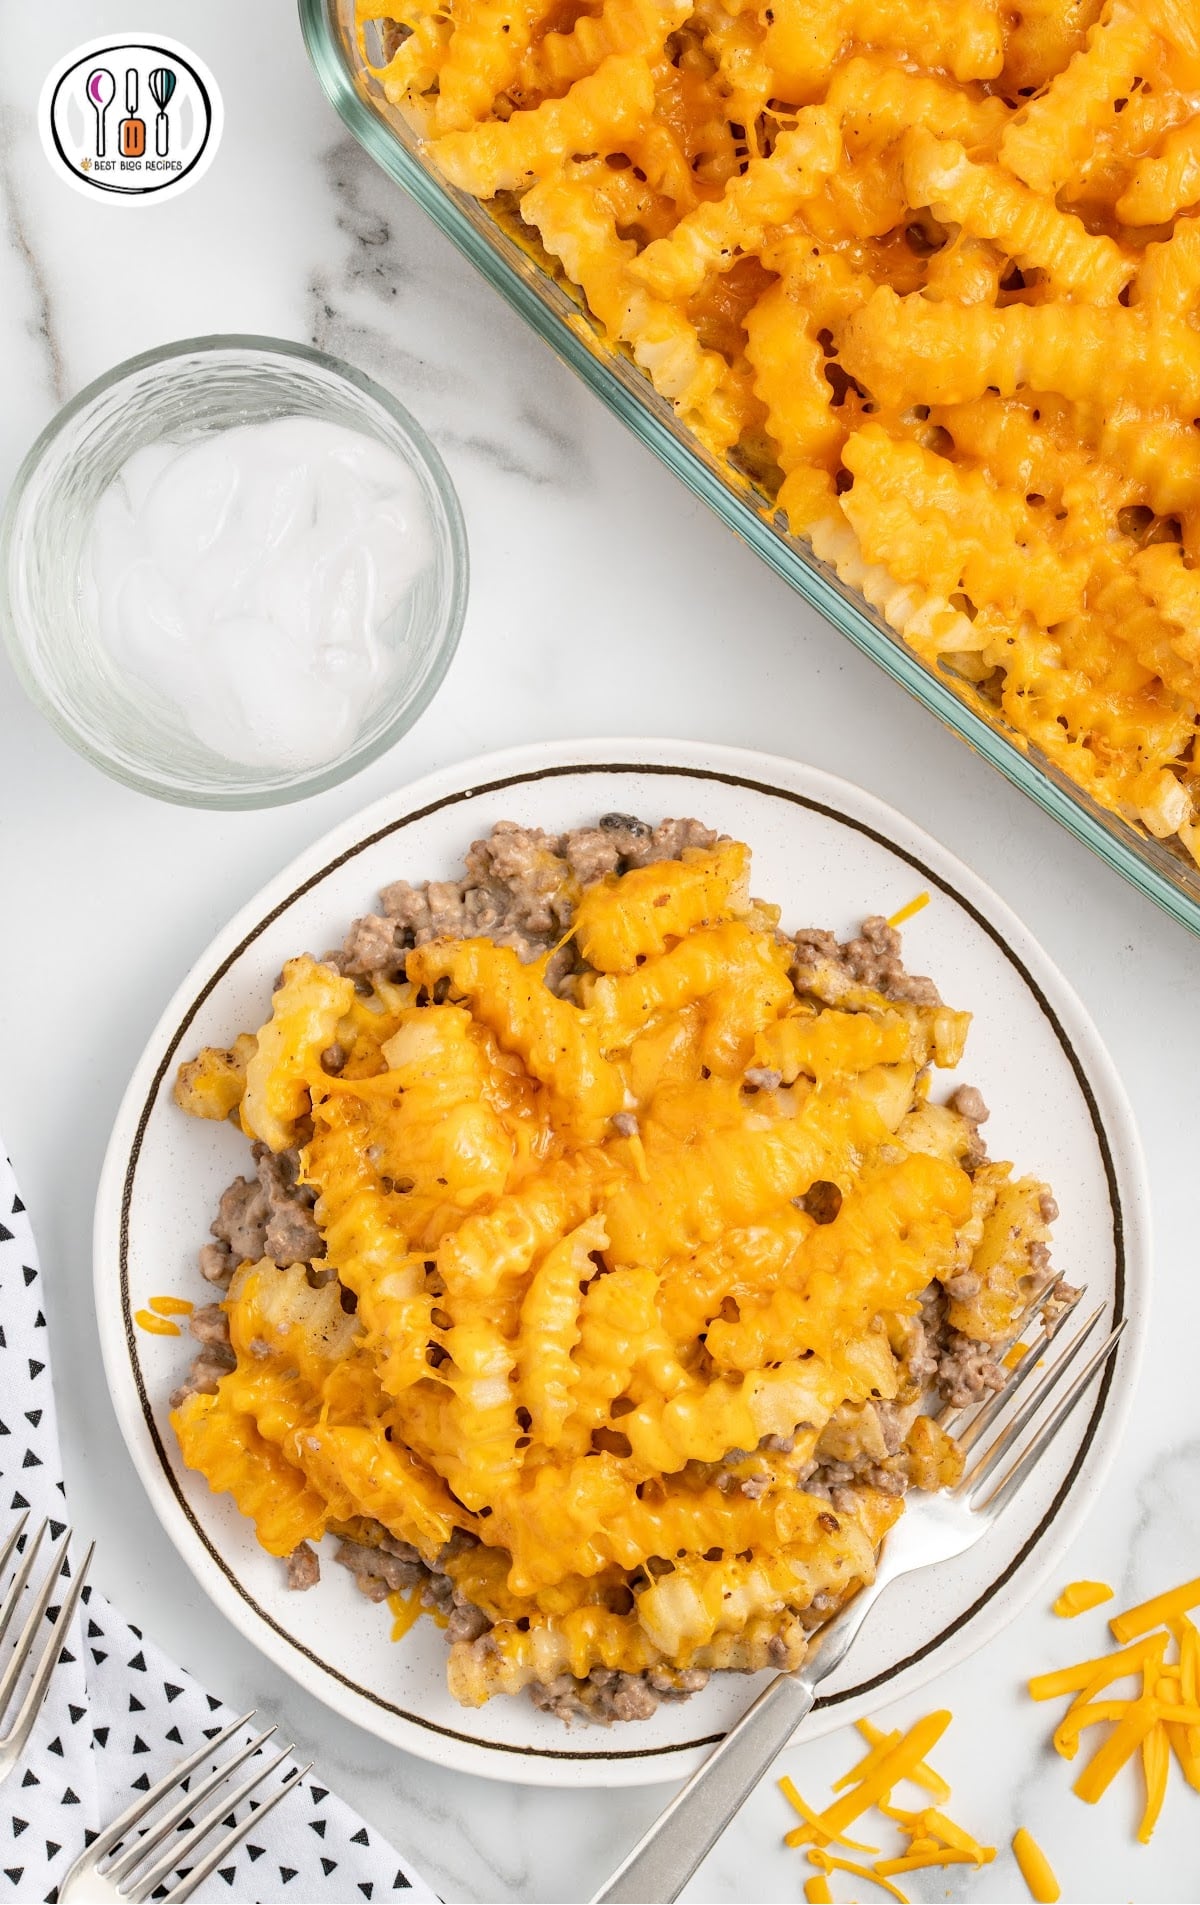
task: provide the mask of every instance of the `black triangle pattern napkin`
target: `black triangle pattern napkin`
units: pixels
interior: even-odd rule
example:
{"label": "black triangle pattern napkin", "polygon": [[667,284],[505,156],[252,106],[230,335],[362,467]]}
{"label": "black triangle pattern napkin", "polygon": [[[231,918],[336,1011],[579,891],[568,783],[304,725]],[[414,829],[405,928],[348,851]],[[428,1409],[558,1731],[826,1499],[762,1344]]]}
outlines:
{"label": "black triangle pattern napkin", "polygon": [[[237,1717],[88,1586],[22,1764],[0,1786],[0,1902],[56,1900],[56,1889],[86,1840],[171,1768]],[[317,1767],[196,1892],[196,1899],[249,1905],[290,1899],[307,1904],[437,1898],[393,1848],[323,1784]],[[67,1521],[41,1284],[32,1231],[10,1164],[0,1151],[0,1540],[26,1507],[31,1532],[47,1517],[58,1534]],[[295,1762],[286,1761],[274,1779],[280,1781]]]}

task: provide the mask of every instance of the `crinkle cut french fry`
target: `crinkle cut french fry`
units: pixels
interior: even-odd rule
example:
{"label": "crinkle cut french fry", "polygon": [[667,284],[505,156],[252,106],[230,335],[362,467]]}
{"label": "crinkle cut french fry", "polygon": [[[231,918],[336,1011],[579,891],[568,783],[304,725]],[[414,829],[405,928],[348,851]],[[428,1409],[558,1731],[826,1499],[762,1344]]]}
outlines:
{"label": "crinkle cut french fry", "polygon": [[[1134,559],[1176,539],[1187,566],[1200,568],[1200,450],[1193,425],[1200,387],[1200,219],[1200,27],[1194,0],[1038,0],[1007,10],[995,0],[775,0],[773,5],[597,0],[562,14],[544,0],[456,0],[449,18],[429,0],[406,0],[409,34],[383,80],[448,178],[529,228],[579,291],[609,347],[631,357],[686,429],[739,487],[758,485],[761,510],[811,546],[984,719],[1002,722],[1119,819],[1200,859],[1200,765],[1193,751],[1200,659],[1135,573]],[[897,508],[881,521],[862,473],[840,460],[869,417],[901,449],[942,453],[964,480],[983,475],[1040,514],[967,508],[942,520]],[[926,414],[991,397],[1057,410],[1081,470],[1065,508],[1042,481],[1013,485],[985,452],[943,437],[954,425]],[[586,318],[572,315],[570,328],[594,342]],[[1179,523],[1141,524],[1142,510]]]}

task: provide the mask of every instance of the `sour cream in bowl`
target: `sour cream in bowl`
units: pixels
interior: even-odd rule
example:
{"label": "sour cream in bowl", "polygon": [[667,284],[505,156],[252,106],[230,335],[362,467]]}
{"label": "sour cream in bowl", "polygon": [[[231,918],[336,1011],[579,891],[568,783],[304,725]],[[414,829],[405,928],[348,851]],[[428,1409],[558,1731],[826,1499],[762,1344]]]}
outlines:
{"label": "sour cream in bowl", "polygon": [[135,358],[86,391],[62,412],[30,452],[6,507],[0,546],[5,631],[19,674],[32,697],[71,743],[117,777],[168,799],[215,806],[249,806],[291,799],[341,780],[394,743],[430,700],[453,654],[465,606],[468,556],[458,501],[435,449],[392,397],[350,367],[298,346],[268,340],[213,338]]}

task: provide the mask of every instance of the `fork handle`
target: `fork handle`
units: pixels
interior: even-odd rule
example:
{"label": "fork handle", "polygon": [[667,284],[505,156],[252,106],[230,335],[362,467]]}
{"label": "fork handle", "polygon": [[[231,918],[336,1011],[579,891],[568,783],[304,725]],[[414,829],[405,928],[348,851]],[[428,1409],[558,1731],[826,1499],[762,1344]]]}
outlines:
{"label": "fork handle", "polygon": [[596,1893],[590,1905],[667,1905],[674,1900],[789,1740],[814,1703],[817,1685],[801,1671],[776,1676],[654,1823],[600,1892]]}

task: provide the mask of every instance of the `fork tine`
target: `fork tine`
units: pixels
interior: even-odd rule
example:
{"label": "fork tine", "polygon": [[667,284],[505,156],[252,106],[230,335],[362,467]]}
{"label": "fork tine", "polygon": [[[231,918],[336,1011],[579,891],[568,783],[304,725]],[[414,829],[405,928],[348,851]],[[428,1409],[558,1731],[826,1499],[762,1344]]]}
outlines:
{"label": "fork tine", "polygon": [[[118,1884],[146,1859],[161,1848],[165,1839],[180,1820],[192,1812],[240,1765],[272,1737],[277,1728],[272,1726],[240,1748],[232,1758],[225,1762],[192,1791],[183,1793],[179,1801],[159,1820],[154,1821],[147,1831],[105,1868],[103,1877],[112,1884]],[[215,1740],[200,1757],[205,1758],[219,1742]],[[174,1778],[188,1777],[183,1768]]]}
{"label": "fork tine", "polygon": [[242,1842],[248,1831],[262,1820],[312,1768],[313,1761],[291,1773],[276,1792],[266,1800],[246,1819],[236,1824],[208,1855],[174,1888],[168,1892],[162,1905],[181,1905],[209,1875],[226,1855]]}
{"label": "fork tine", "polygon": [[26,1509],[20,1515],[0,1550],[0,1574],[7,1566],[11,1556],[27,1524],[30,1510]]}
{"label": "fork tine", "polygon": [[[1044,1333],[1026,1352],[1012,1373],[1008,1382],[983,1405],[954,1439],[964,1454],[970,1450],[999,1415],[1003,1413],[1018,1395],[1031,1374],[1037,1369],[1054,1337],[1052,1333]],[[1055,1367],[1061,1375],[1102,1316],[1104,1306],[1100,1305],[1084,1323]],[[1025,1412],[1025,1420],[1029,1420],[1029,1411],[1039,1405],[1034,1401]],[[1014,1427],[1017,1434],[1024,1425],[1019,1419]]]}
{"label": "fork tine", "polygon": [[[986,1501],[980,1504],[978,1511],[991,1519],[1000,1514],[1020,1488],[1086,1390],[1101,1372],[1117,1347],[1127,1321],[1123,1318],[1078,1374],[1048,1420],[1002,1478]],[[969,1506],[976,1507],[973,1495]]]}
{"label": "fork tine", "polygon": [[[2,1642],[25,1587],[48,1526],[44,1521],[33,1540],[28,1544],[22,1561],[15,1575],[8,1594],[0,1610],[0,1642]],[[0,1568],[6,1565],[27,1523],[29,1511],[25,1511],[5,1545],[3,1555],[0,1559]],[[0,1695],[0,1714],[2,1714],[5,1696]]]}
{"label": "fork tine", "polygon": [[[85,1584],[94,1553],[94,1543],[89,1546],[46,1644],[43,1649],[30,1684],[10,1730],[3,1743],[7,1753],[19,1758],[32,1730],[63,1647],[66,1643],[68,1631]],[[57,1569],[50,1580],[51,1589],[57,1580]]]}
{"label": "fork tine", "polygon": [[[15,1650],[0,1681],[0,1717],[3,1714],[32,1650],[34,1636],[45,1614],[66,1559],[72,1531],[67,1529],[57,1556],[52,1558],[45,1580],[35,1599],[16,1643]],[[17,1583],[23,1589],[32,1565],[32,1558],[39,1550],[46,1523],[35,1541],[30,1546],[31,1550],[18,1574]]]}
{"label": "fork tine", "polygon": [[[173,1842],[157,1861],[123,1896],[137,1905],[146,1900],[165,1878],[190,1856],[216,1824],[245,1800],[287,1757],[294,1745],[288,1745],[272,1760],[254,1772],[234,1793],[222,1798],[186,1836]],[[259,1817],[260,1807],[253,1817]]]}
{"label": "fork tine", "polygon": [[175,1767],[144,1794],[139,1796],[122,1814],[85,1848],[60,1884],[60,1895],[67,1896],[72,1882],[86,1871],[90,1873],[99,1860],[131,1831],[154,1805],[209,1757],[234,1733],[254,1717],[254,1709],[234,1721],[210,1741],[206,1742],[179,1766]]}
{"label": "fork tine", "polygon": [[960,1487],[963,1493],[971,1493],[996,1466],[1001,1457],[1015,1446],[1019,1437],[1050,1398],[1073,1364],[1103,1308],[1102,1305],[1085,1323],[1071,1340],[1064,1351],[1046,1371],[1021,1409],[1006,1423],[964,1477]]}

